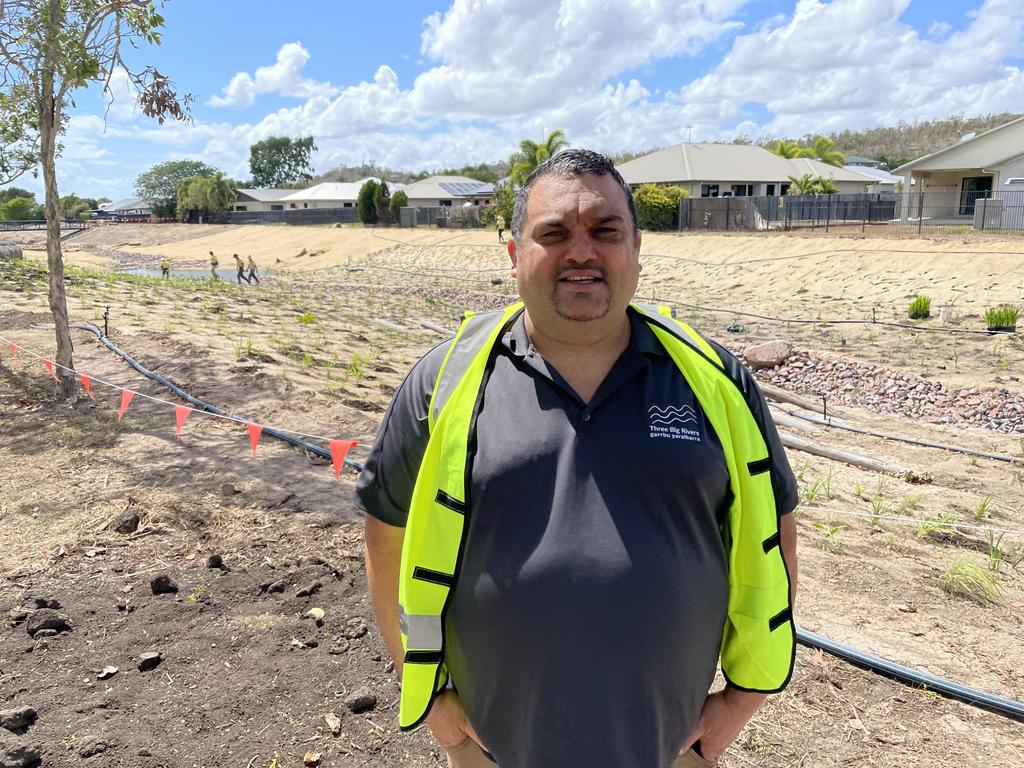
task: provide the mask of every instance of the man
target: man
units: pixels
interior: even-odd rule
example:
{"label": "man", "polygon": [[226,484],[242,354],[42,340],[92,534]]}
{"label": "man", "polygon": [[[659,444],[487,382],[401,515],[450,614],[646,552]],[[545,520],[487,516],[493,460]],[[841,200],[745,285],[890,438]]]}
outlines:
{"label": "man", "polygon": [[251,279],[245,275],[245,264],[239,255],[236,252],[233,256],[236,268],[236,276],[237,284],[241,284],[244,278],[247,284],[251,284]]}
{"label": "man", "polygon": [[251,253],[248,257],[248,279],[250,283],[254,280],[258,285],[260,282],[257,275],[257,265]]}
{"label": "man", "polygon": [[506,227],[506,222],[504,217],[500,212],[496,218],[496,229],[497,231],[499,244],[503,244],[505,241],[503,237],[503,233]]}
{"label": "man", "polygon": [[219,261],[212,250],[209,253],[209,260],[211,272],[211,279],[218,280],[219,278],[217,273],[217,269],[219,265]]}
{"label": "man", "polygon": [[168,279],[170,275],[170,260],[165,256],[160,263],[161,274],[163,279]]}
{"label": "man", "polygon": [[[415,366],[394,397],[357,488],[356,503],[366,510],[366,560],[370,590],[382,634],[403,680],[399,722],[405,730],[426,722],[457,768],[498,765],[502,768],[661,768],[712,765],[770,693],[783,689],[791,675],[794,650],[792,603],[796,582],[795,527],[796,484],[757,386],[735,358],[670,319],[629,304],[638,285],[640,237],[630,191],[606,158],[586,150],[568,150],[537,167],[517,196],[508,250],[524,307],[470,317],[455,340],[433,349]],[[720,655],[728,686],[708,695]]]}

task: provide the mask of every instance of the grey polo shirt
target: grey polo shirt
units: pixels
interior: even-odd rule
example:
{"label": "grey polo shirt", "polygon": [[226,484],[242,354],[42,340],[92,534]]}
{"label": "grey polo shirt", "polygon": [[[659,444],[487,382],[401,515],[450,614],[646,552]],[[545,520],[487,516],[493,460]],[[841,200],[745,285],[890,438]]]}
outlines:
{"label": "grey polo shirt", "polygon": [[[476,425],[477,447],[472,470],[466,549],[446,618],[446,663],[470,720],[502,768],[668,768],[695,724],[716,669],[728,598],[727,561],[719,527],[732,499],[722,447],[686,381],[644,321],[631,314],[632,340],[589,403],[583,403],[560,374],[532,348],[521,316],[502,339],[495,354]],[[357,486],[355,504],[386,523],[403,526],[427,435],[429,396],[447,348],[447,342],[432,350],[415,366],[394,397]],[[777,509],[783,515],[797,506],[796,484],[761,394],[735,357],[716,346],[727,366],[737,373],[752,411],[768,436]]]}

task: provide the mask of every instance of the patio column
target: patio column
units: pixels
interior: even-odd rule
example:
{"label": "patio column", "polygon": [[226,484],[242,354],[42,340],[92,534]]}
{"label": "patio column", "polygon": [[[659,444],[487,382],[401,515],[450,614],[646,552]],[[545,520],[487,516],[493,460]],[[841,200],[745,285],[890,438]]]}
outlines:
{"label": "patio column", "polygon": [[911,198],[913,174],[911,170],[902,176],[903,182],[903,193],[901,196],[900,219],[901,223],[906,223],[909,218],[909,211],[912,207],[910,203]]}

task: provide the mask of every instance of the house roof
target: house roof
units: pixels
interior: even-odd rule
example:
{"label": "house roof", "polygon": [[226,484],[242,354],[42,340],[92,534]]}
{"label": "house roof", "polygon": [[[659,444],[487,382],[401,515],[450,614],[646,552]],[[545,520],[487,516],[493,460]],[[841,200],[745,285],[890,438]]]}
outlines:
{"label": "house roof", "polygon": [[270,202],[277,201],[291,194],[294,190],[280,189],[237,189],[238,195],[244,195],[252,200],[260,202]]}
{"label": "house roof", "polygon": [[871,165],[876,165],[880,164],[880,161],[862,156],[854,155],[847,155],[845,161],[847,166],[856,165],[856,166]]}
{"label": "house roof", "polygon": [[[1024,116],[955,143],[939,150],[916,159],[893,170],[894,175],[912,170],[916,167],[941,158],[949,153],[969,147],[976,146],[978,142],[986,142],[993,135],[1016,126],[1024,126]],[[998,152],[985,163],[976,167],[983,167],[993,165],[1019,155],[1019,153],[1007,157],[1005,148]],[[950,168],[962,166],[949,165]]]}
{"label": "house roof", "polygon": [[438,199],[464,197],[491,197],[494,193],[494,185],[463,176],[433,176],[407,185],[404,190],[409,199]]}
{"label": "house roof", "polygon": [[[280,199],[290,202],[301,201],[309,202],[316,201],[357,201],[360,190],[367,181],[373,181],[380,183],[381,179],[374,177],[369,177],[353,182],[327,182],[315,185],[306,189],[289,192],[286,196]],[[399,183],[387,182],[389,191],[393,192],[405,187]]]}
{"label": "house roof", "polygon": [[871,181],[860,173],[833,166],[809,158],[785,159],[759,146],[709,143],[682,143],[636,158],[616,167],[628,184],[687,182],[786,182],[789,176],[799,177],[807,173],[831,178],[835,181],[847,181],[867,183]]}
{"label": "house roof", "polygon": [[902,181],[902,178],[881,169],[862,166],[846,167],[846,169],[871,178],[875,183],[888,184],[894,184]]}
{"label": "house roof", "polygon": [[151,210],[151,206],[147,201],[137,198],[127,198],[112,203],[101,209],[104,213],[123,211],[143,210],[147,211]]}

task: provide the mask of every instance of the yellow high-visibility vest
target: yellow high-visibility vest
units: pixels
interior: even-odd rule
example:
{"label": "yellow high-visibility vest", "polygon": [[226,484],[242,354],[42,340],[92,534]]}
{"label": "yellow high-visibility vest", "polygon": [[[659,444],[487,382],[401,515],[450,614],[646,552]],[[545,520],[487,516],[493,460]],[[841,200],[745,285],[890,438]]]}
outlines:
{"label": "yellow high-visibility vest", "polygon": [[[722,533],[728,559],[729,599],[721,647],[721,666],[729,684],[744,690],[771,693],[784,689],[792,673],[796,650],[789,577],[781,551],[778,517],[770,477],[771,460],[767,443],[738,385],[727,373],[715,350],[688,326],[671,318],[669,308],[633,306],[650,327],[689,384],[723,447],[733,499]],[[446,688],[444,614],[458,576],[469,511],[472,462],[469,453],[490,352],[524,305],[520,303],[499,311],[468,315],[449,349],[434,386],[428,417],[430,435],[413,491],[404,538],[399,583],[400,622],[404,659],[399,725],[405,731],[423,722],[435,697]]]}

